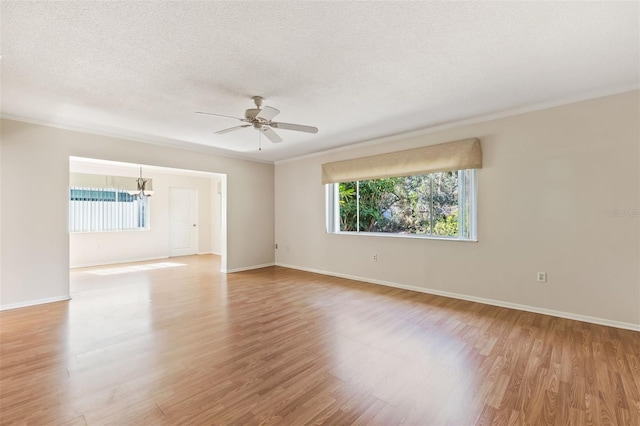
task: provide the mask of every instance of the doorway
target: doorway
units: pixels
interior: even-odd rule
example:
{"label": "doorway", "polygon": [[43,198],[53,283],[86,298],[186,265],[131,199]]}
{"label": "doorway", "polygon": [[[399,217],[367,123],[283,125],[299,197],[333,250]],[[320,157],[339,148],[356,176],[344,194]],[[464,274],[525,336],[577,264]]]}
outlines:
{"label": "doorway", "polygon": [[[171,256],[214,254],[220,256],[220,270],[226,273],[226,184],[227,180],[225,174],[147,165],[142,165],[144,178],[152,181],[154,192],[148,200],[148,228],[140,230],[125,229],[115,232],[69,232],[69,268],[79,268],[133,262],[161,260]],[[141,164],[136,164],[78,157],[69,157],[70,182],[72,174],[86,174],[100,177],[112,176],[138,179]]]}

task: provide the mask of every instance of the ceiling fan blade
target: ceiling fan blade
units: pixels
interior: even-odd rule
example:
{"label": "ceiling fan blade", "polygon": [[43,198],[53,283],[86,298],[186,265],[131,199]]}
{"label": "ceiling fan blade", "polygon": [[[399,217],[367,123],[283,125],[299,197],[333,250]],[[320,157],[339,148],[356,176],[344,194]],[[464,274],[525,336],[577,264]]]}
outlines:
{"label": "ceiling fan blade", "polygon": [[246,124],[248,125],[244,125],[236,126],[218,131],[214,132],[216,134],[224,134],[233,131],[243,128],[249,127],[252,125]]}
{"label": "ceiling fan blade", "polygon": [[273,143],[279,143],[283,141],[283,139],[269,127],[265,126],[263,126],[261,130]]}
{"label": "ceiling fan blade", "polygon": [[266,106],[264,106],[256,116],[256,118],[263,119],[267,121],[268,121],[272,120],[275,116],[279,114],[281,112],[277,109],[272,107]]}
{"label": "ceiling fan blade", "polygon": [[273,122],[269,125],[275,128],[290,130],[305,132],[310,133],[318,133],[318,128],[316,127],[296,124],[279,122]]}
{"label": "ceiling fan blade", "polygon": [[194,112],[197,114],[207,115],[221,117],[235,119],[242,121],[245,121],[245,119],[236,117],[229,116],[218,114],[203,112]]}

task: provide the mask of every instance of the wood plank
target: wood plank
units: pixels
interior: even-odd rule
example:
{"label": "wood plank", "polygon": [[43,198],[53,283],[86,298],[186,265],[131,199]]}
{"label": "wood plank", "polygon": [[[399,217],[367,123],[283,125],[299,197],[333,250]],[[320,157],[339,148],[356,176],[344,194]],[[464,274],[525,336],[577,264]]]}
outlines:
{"label": "wood plank", "polygon": [[[640,333],[336,278],[278,267],[221,275],[218,256],[206,255],[171,259],[184,266],[164,269],[135,270],[148,262],[71,270],[72,300],[0,312],[0,424],[367,424],[640,424]],[[118,274],[95,275],[97,269],[112,270]]]}

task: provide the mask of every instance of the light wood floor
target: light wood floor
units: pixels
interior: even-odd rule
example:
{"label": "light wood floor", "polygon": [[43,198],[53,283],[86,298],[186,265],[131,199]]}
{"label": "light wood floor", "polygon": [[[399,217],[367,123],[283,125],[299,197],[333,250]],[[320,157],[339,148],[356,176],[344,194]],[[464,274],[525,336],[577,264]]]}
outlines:
{"label": "light wood floor", "polygon": [[521,424],[601,424],[640,425],[640,333],[605,327],[274,267],[227,275],[220,274],[217,256],[198,256],[166,260],[181,265],[148,270],[160,261],[71,271],[73,301],[0,312],[0,424],[68,424],[117,425],[214,424],[418,424],[422,425]]}

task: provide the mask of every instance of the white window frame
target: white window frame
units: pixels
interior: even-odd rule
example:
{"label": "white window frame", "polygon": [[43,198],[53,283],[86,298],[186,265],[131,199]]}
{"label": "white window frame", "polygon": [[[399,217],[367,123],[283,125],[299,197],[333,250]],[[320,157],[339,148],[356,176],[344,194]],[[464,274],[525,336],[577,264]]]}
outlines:
{"label": "white window frame", "polygon": [[[339,229],[340,223],[339,183],[331,183],[325,185],[326,222],[326,232],[329,234],[352,235],[371,236],[379,236],[397,238],[412,238],[457,241],[477,242],[477,202],[478,184],[477,169],[467,169],[465,170],[458,170],[458,193],[459,205],[458,210],[459,214],[458,219],[460,232],[458,236],[438,236],[419,234],[355,231],[342,231]],[[470,194],[466,189],[468,179],[471,180],[469,187],[471,188]],[[469,226],[464,229],[462,225],[469,218]],[[463,208],[465,201],[469,210]],[[357,193],[356,198],[359,204],[359,193]],[[359,205],[356,212],[359,216]]]}
{"label": "white window frame", "polygon": [[[124,225],[127,221],[136,220],[130,218],[126,220],[121,215],[127,213],[123,207],[123,203],[131,203],[128,201],[119,201],[119,193],[128,193],[130,192],[115,188],[103,188],[71,187],[69,191],[69,210],[68,215],[70,233],[91,233],[114,232],[131,232],[146,231],[150,230],[150,205],[148,196],[144,200],[144,206],[137,206],[132,213],[134,213],[140,208],[144,208],[144,227],[128,227]],[[115,201],[105,200],[71,200],[71,192],[72,190],[87,191],[94,191],[115,192]]]}

